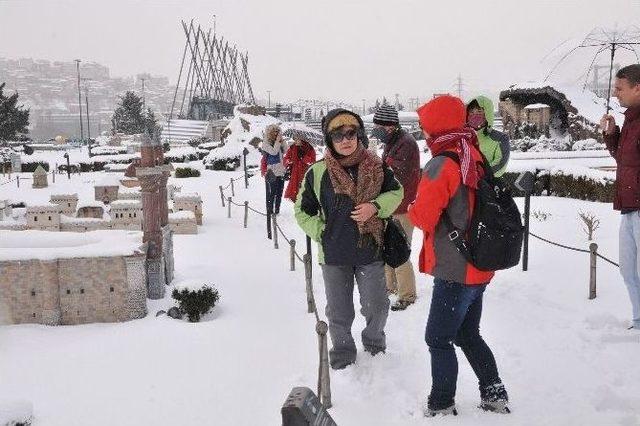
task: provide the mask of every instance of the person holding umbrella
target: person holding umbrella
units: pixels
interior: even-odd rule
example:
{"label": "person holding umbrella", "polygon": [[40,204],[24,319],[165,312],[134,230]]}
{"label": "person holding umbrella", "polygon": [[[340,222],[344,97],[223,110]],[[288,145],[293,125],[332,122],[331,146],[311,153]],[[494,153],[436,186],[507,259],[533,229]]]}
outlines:
{"label": "person holding umbrella", "polygon": [[295,203],[297,195],[305,173],[309,166],[316,161],[316,154],[312,145],[306,141],[301,133],[295,132],[293,136],[294,143],[288,149],[284,157],[284,165],[290,174],[290,179],[285,192],[285,198],[289,199]]}

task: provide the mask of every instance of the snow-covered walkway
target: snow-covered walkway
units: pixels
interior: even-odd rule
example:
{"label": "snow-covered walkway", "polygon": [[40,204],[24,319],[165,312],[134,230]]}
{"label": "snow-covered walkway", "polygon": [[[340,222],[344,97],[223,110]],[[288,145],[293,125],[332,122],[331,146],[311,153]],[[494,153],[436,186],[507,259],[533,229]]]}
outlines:
{"label": "snow-covered walkway", "polygon": [[[235,206],[231,220],[221,206],[218,188],[238,173],[204,171],[202,178],[175,180],[187,192],[200,192],[204,201],[204,224],[197,235],[175,236],[176,281],[198,279],[216,285],[222,296],[219,306],[200,323],[193,324],[154,314],[172,305],[169,291],[166,300],[151,302],[148,318],[127,323],[58,327],[26,325],[0,327],[0,400],[29,400],[34,405],[35,425],[279,425],[281,405],[292,387],[302,385],[315,389],[317,368],[317,343],[314,317],[306,312],[303,268],[299,262],[297,271],[289,272],[288,247],[283,243],[278,251],[266,237],[264,219],[252,213],[247,230],[242,227],[242,209]],[[598,299],[587,301],[589,255],[567,251],[532,239],[529,272],[514,269],[499,273],[486,293],[482,332],[493,350],[512,401],[513,414],[505,416],[479,412],[477,384],[470,367],[461,355],[457,401],[459,417],[426,419],[421,415],[430,384],[428,351],[423,338],[431,291],[431,279],[419,275],[418,302],[403,312],[389,313],[387,354],[373,358],[361,352],[355,366],[331,374],[334,407],[330,411],[338,425],[421,425],[425,424],[494,425],[640,425],[640,335],[625,330],[630,309],[627,295],[616,268],[601,261],[598,266]],[[533,198],[531,210],[548,219],[532,220],[531,231],[569,245],[589,246],[577,220],[578,210],[593,211],[603,222],[595,237],[602,253],[617,261],[617,230],[619,218],[610,205],[546,197]],[[235,202],[250,201],[252,207],[263,210],[263,182],[255,176],[248,191],[237,181]],[[304,237],[295,224],[291,204],[284,199],[280,227],[304,249]],[[314,282],[318,306],[325,306],[320,269],[314,265]],[[61,178],[50,190],[58,193],[74,185]],[[364,321],[357,315],[353,330],[357,340]],[[421,241],[416,232],[412,256],[416,261]],[[37,198],[35,190],[25,188],[24,198]],[[0,188],[0,200],[12,189]]]}

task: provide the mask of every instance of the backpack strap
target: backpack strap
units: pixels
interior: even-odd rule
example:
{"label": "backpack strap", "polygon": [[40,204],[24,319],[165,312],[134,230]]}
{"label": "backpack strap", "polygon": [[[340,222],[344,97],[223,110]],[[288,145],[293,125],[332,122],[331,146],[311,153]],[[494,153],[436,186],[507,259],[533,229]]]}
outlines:
{"label": "backpack strap", "polygon": [[[451,219],[447,209],[445,209],[443,213],[442,217],[447,233],[448,238],[467,261],[471,263],[473,259],[470,252],[465,238],[464,237],[464,231],[456,228]],[[449,151],[444,151],[434,156],[434,158],[439,156],[446,157],[454,161],[460,166],[460,161],[459,157],[456,153]]]}

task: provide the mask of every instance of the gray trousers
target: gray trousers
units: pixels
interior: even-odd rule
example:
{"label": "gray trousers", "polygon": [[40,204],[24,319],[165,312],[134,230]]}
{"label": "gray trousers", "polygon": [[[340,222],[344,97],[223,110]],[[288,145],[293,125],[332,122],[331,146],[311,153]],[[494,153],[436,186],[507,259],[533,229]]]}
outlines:
{"label": "gray trousers", "polygon": [[333,346],[330,351],[330,363],[333,368],[341,368],[355,361],[357,352],[355,343],[351,333],[351,328],[355,315],[353,300],[354,278],[357,283],[360,298],[361,312],[366,321],[366,325],[361,334],[364,349],[374,354],[386,349],[386,340],[384,330],[389,308],[389,301],[386,291],[384,264],[381,260],[365,265],[350,266],[330,265],[322,265],[323,274],[327,304],[325,312],[329,323],[329,332]]}

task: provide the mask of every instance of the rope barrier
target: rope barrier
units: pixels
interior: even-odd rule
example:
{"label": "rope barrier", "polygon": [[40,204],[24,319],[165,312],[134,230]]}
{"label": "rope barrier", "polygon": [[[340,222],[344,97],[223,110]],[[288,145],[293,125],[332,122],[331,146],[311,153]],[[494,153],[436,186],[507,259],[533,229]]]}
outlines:
{"label": "rope barrier", "polygon": [[553,245],[556,246],[575,251],[579,252],[590,253],[590,251],[588,250],[572,247],[557,243],[544,238],[537,235],[533,233],[529,232],[529,236],[530,235],[538,239]]}
{"label": "rope barrier", "polygon": [[596,253],[596,256],[617,267],[619,267],[619,264],[613,261],[598,253]]}

